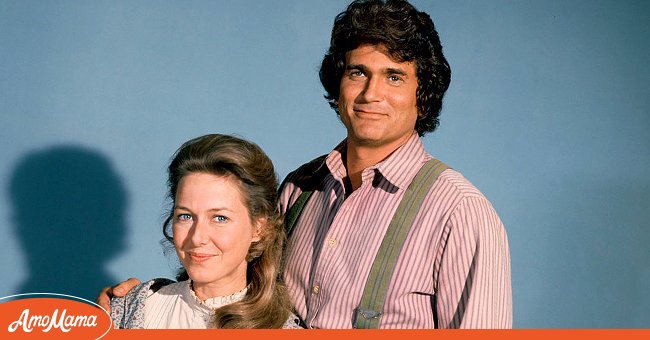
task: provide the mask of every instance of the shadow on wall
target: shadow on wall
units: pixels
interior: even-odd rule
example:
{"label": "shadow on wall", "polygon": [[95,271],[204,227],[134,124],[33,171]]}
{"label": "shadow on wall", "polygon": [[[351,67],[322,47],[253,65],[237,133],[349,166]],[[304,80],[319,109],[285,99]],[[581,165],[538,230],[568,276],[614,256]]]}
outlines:
{"label": "shadow on wall", "polygon": [[15,168],[10,179],[10,196],[14,230],[27,262],[27,277],[17,289],[19,293],[47,292],[73,295],[94,301],[101,288],[117,281],[105,269],[107,263],[124,249],[127,229],[126,220],[127,193],[121,180],[107,159],[97,152],[76,146],[56,146],[25,155]]}

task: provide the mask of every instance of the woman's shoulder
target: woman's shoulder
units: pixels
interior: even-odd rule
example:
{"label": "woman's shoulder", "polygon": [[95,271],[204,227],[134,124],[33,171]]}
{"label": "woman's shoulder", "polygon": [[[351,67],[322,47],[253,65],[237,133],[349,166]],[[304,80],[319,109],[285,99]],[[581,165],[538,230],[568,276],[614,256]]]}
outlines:
{"label": "woman's shoulder", "polygon": [[164,278],[157,278],[139,284],[133,288],[123,297],[113,297],[110,302],[111,313],[115,328],[142,328],[144,321],[144,307],[146,299],[149,295],[165,286],[175,282]]}
{"label": "woman's shoulder", "polygon": [[304,328],[300,325],[300,321],[299,317],[292,313],[291,313],[288,318],[287,320],[282,327],[282,329],[302,329]]}
{"label": "woman's shoulder", "polygon": [[177,284],[176,282],[165,278],[156,278],[151,280],[141,283],[137,285],[127,293],[124,298],[128,300],[142,300],[142,302],[150,295],[156,292],[162,288],[170,285]]}

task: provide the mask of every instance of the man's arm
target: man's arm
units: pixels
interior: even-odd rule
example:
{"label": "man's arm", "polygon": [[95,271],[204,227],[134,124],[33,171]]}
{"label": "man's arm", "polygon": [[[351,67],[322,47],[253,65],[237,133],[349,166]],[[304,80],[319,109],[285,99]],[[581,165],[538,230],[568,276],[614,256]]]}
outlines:
{"label": "man's arm", "polygon": [[140,280],[134,278],[130,278],[122,282],[117,285],[110,287],[106,287],[101,290],[96,300],[96,303],[106,310],[110,314],[110,299],[114,296],[120,297],[124,296],[134,287],[139,284],[140,284]]}
{"label": "man's arm", "polygon": [[466,198],[458,205],[448,221],[449,234],[444,252],[441,258],[437,279],[436,308],[439,328],[512,328],[512,301],[510,260],[508,242],[504,227],[490,203],[484,197],[474,196]]}

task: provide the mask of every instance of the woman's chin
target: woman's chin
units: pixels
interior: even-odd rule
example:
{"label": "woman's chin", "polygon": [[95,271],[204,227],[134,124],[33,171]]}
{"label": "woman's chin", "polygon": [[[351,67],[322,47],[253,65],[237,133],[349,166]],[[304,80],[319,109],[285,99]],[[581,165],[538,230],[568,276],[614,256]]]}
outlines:
{"label": "woman's chin", "polygon": [[214,280],[214,272],[209,275],[203,270],[196,268],[186,267],[186,270],[190,279],[194,282],[197,283],[208,283]]}

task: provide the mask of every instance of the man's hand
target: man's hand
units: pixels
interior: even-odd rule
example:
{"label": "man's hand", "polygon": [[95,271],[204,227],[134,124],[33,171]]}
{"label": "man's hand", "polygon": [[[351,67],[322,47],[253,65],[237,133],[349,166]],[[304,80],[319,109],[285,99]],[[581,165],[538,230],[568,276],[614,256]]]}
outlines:
{"label": "man's hand", "polygon": [[102,289],[97,298],[96,302],[110,314],[110,299],[114,296],[121,297],[125,295],[134,287],[139,284],[140,284],[140,280],[134,278],[130,278],[122,282],[117,285],[110,287],[106,287]]}

